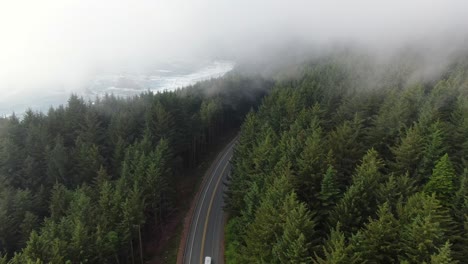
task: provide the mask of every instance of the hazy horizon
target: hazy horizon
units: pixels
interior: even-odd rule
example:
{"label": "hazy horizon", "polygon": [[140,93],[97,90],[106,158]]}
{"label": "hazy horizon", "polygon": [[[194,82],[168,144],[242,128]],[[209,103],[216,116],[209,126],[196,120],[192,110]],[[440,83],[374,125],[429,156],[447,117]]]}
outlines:
{"label": "hazy horizon", "polygon": [[12,101],[8,101],[0,97],[0,116],[8,116],[14,113],[20,117],[27,110],[46,112],[51,107],[55,107],[66,104],[69,97],[73,94],[75,94],[87,100],[93,100],[97,97],[102,97],[107,94],[112,94],[117,97],[125,97],[138,95],[144,92],[154,92],[173,91],[177,89],[189,86],[201,81],[221,77],[233,69],[234,63],[227,61],[214,61],[201,63],[194,65],[187,65],[180,62],[164,65],[164,67],[147,69],[146,71],[137,71],[129,69],[119,69],[119,71],[103,73],[95,76],[82,86],[74,90],[60,89],[63,87],[49,87],[47,92],[43,93],[33,90]]}
{"label": "hazy horizon", "polygon": [[354,45],[377,57],[387,58],[405,47],[412,47],[428,58],[428,65],[445,63],[461,51],[466,50],[468,22],[465,12],[468,8],[468,2],[455,0],[443,1],[391,1],[376,1],[364,0],[349,2],[337,1],[265,1],[216,1],[212,0],[194,1],[152,1],[148,0],[98,1],[66,1],[50,0],[38,1],[19,1],[0,3],[0,30],[2,37],[0,44],[0,103],[12,104],[27,96],[52,93],[56,91],[71,93],[83,88],[94,78],[105,73],[116,73],[123,68],[139,72],[150,70],[173,61],[195,64],[201,61],[227,60],[240,63],[255,63],[291,60],[331,50],[336,46]]}

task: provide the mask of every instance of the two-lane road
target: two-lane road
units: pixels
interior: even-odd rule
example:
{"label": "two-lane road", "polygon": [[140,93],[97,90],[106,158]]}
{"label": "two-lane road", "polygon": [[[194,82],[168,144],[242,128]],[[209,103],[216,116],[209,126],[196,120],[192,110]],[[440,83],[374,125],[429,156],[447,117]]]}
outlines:
{"label": "two-lane road", "polygon": [[221,253],[224,233],[224,215],[223,208],[224,202],[223,198],[225,185],[223,184],[229,172],[230,166],[229,162],[233,152],[233,147],[237,139],[234,139],[218,156],[216,160],[211,166],[202,187],[191,222],[184,253],[184,264],[203,264],[205,256],[211,256],[213,264],[221,264],[225,262]]}

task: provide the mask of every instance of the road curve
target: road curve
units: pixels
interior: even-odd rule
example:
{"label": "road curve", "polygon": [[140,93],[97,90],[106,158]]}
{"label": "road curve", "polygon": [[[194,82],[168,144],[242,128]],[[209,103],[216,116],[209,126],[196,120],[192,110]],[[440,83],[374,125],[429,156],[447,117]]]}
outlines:
{"label": "road curve", "polygon": [[210,168],[207,176],[202,185],[202,190],[200,194],[191,220],[190,227],[184,251],[183,263],[188,264],[203,264],[205,256],[211,256],[213,264],[220,264],[224,263],[224,257],[221,253],[224,234],[224,217],[223,206],[224,204],[223,195],[225,187],[224,183],[228,174],[230,167],[230,160],[232,156],[234,146],[237,138],[227,145],[217,158]]}

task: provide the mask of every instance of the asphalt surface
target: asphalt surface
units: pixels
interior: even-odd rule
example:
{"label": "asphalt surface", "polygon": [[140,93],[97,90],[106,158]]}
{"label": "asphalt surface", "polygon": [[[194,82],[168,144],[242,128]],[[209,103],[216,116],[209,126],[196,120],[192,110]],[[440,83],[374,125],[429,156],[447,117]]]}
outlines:
{"label": "asphalt surface", "polygon": [[225,182],[230,169],[230,160],[232,156],[233,150],[236,140],[232,140],[219,155],[208,171],[208,176],[204,181],[196,206],[192,219],[183,258],[185,264],[203,264],[206,256],[212,257],[212,264],[220,264],[224,263],[224,257],[221,252],[224,234],[224,214],[223,209],[224,201],[223,197],[225,188]]}

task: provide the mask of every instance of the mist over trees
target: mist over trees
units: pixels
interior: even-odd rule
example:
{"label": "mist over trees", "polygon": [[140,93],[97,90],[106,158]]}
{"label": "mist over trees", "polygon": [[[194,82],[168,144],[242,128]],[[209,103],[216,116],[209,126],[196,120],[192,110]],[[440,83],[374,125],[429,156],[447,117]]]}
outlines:
{"label": "mist over trees", "polygon": [[259,77],[248,77],[231,74],[223,78],[202,82],[182,90],[154,94],[149,92],[130,98],[117,98],[111,95],[87,102],[75,95],[70,96],[67,105],[49,109],[48,114],[29,111],[20,119],[15,116],[0,119],[0,239],[1,263],[133,263],[140,260],[141,244],[149,240],[152,233],[158,233],[168,217],[177,209],[176,177],[189,177],[185,170],[196,167],[222,135],[236,129],[247,112],[258,104],[263,94],[272,86],[272,82]]}
{"label": "mist over trees", "polygon": [[226,263],[466,263],[468,256],[468,207],[466,179],[468,175],[468,68],[466,57],[461,57],[442,71],[422,74],[412,57],[402,56],[385,65],[377,66],[361,53],[342,53],[320,58],[304,65],[292,75],[282,76],[257,111],[251,111],[244,121],[232,161],[233,168],[226,197],[226,211],[230,216],[226,232]]}
{"label": "mist over trees", "polygon": [[222,78],[204,82],[174,92],[146,93],[130,98],[117,98],[111,95],[89,102],[72,95],[67,104],[44,113],[28,111],[22,119],[15,116],[0,119],[0,231],[1,263],[131,263],[140,260],[140,233],[144,245],[152,231],[158,231],[175,209],[177,178],[203,161],[204,156],[223,134],[234,131],[241,125],[240,136],[234,152],[225,209],[230,217],[226,227],[226,262],[232,263],[464,263],[468,255],[468,168],[468,61],[466,55],[434,66],[412,49],[403,50],[397,56],[380,60],[365,52],[344,48],[300,64],[287,61],[257,70],[263,77],[245,75],[252,70],[247,66]]}

